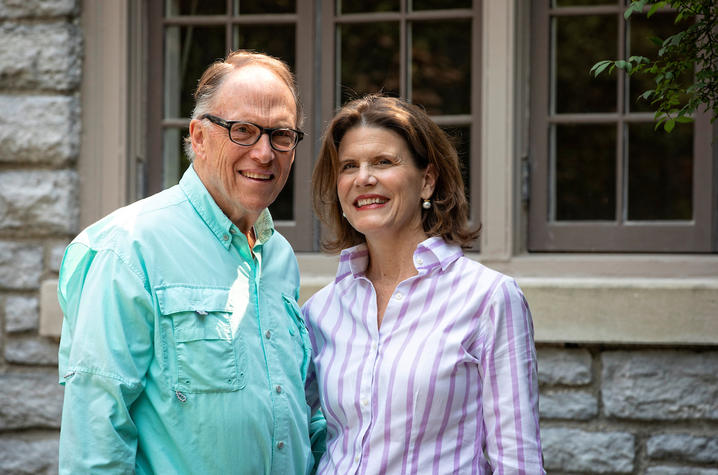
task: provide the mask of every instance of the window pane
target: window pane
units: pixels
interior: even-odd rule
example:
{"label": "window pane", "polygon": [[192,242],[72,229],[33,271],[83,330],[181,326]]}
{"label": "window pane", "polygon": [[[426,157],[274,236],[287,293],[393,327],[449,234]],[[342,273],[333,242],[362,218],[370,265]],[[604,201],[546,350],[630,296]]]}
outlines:
{"label": "window pane", "polygon": [[269,14],[292,13],[296,12],[296,0],[234,0],[233,10],[235,14]]}
{"label": "window pane", "polygon": [[354,0],[337,0],[337,15],[353,13],[379,12],[394,11],[399,11],[400,5],[400,0],[364,0],[360,1]]}
{"label": "window pane", "polygon": [[447,134],[452,144],[456,148],[460,163],[462,177],[464,184],[466,197],[471,209],[471,153],[470,130],[470,126],[444,126],[442,128]]}
{"label": "window pane", "polygon": [[555,220],[615,220],[615,203],[616,177],[615,173],[616,127],[612,125],[555,125],[555,132]]}
{"label": "window pane", "polygon": [[184,152],[184,137],[188,137],[188,128],[181,129],[177,128],[168,128],[163,131],[163,188],[167,188],[173,186],[178,183],[185,170],[189,167],[190,163]]}
{"label": "window pane", "polygon": [[661,128],[654,130],[654,123],[629,124],[628,199],[628,220],[692,220],[693,134],[693,124],[679,124],[669,135]]}
{"label": "window pane", "polygon": [[207,1],[191,0],[167,0],[165,3],[165,14],[167,17],[179,15],[222,15],[226,14],[226,1],[222,0]]}
{"label": "window pane", "polygon": [[[663,40],[679,31],[687,26],[685,22],[674,24],[675,14],[667,13],[656,13],[649,19],[644,15],[632,15],[628,27],[630,43],[628,50],[630,55],[639,55],[654,59],[658,57],[659,47],[650,39],[656,37]],[[634,112],[651,112],[655,110],[648,101],[638,98],[644,91],[654,89],[656,85],[654,79],[641,74],[630,76],[628,109]],[[681,83],[685,86],[689,85],[693,78],[693,70],[692,68],[684,73]]]}
{"label": "window pane", "polygon": [[380,22],[368,24],[347,24],[338,26],[338,41],[340,45],[340,74],[341,104],[363,94],[382,91],[388,95],[399,96],[399,25],[395,22]]}
{"label": "window pane", "polygon": [[[609,5],[616,5],[617,1],[615,0],[552,0],[552,7],[586,6]],[[621,0],[618,0],[618,4],[621,5],[622,4]]]}
{"label": "window pane", "polygon": [[412,10],[445,9],[472,8],[472,0],[413,0]]}
{"label": "window pane", "polygon": [[235,26],[233,43],[235,47],[245,49],[250,49],[271,55],[279,58],[286,62],[294,72],[295,70],[295,59],[296,55],[295,40],[295,24],[282,25],[263,25],[251,26],[243,25]]}
{"label": "window pane", "polygon": [[190,118],[192,111],[193,105],[193,94],[200,77],[209,64],[225,56],[225,31],[223,27],[200,27],[188,26],[184,27],[172,26],[165,29],[165,62],[164,79],[165,85],[164,118]]}
{"label": "window pane", "polygon": [[604,74],[596,78],[589,74],[590,69],[597,61],[615,57],[617,53],[617,21],[615,15],[594,15],[590,16],[574,16],[554,18],[553,22],[555,37],[554,54],[552,59],[556,78],[552,80],[556,113],[609,112],[616,112],[617,79],[615,74],[611,75]]}
{"label": "window pane", "polygon": [[430,114],[470,114],[471,92],[471,21],[460,21],[412,22],[412,102],[423,105]]}

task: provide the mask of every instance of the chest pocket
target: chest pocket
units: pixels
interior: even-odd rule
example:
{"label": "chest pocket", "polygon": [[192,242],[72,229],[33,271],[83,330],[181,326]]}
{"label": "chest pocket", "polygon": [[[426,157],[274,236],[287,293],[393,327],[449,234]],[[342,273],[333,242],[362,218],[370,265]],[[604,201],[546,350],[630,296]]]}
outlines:
{"label": "chest pocket", "polygon": [[165,350],[173,390],[185,393],[229,392],[245,388],[247,357],[241,334],[233,334],[232,325],[232,312],[227,307],[229,289],[203,288],[180,286],[173,286],[156,290],[163,321],[163,344],[169,346]]}
{"label": "chest pocket", "polygon": [[292,338],[301,349],[303,357],[301,368],[301,376],[304,381],[306,377],[311,356],[312,349],[306,326],[299,307],[295,299],[284,294],[282,294],[285,307],[291,318],[293,323],[289,327],[289,331]]}

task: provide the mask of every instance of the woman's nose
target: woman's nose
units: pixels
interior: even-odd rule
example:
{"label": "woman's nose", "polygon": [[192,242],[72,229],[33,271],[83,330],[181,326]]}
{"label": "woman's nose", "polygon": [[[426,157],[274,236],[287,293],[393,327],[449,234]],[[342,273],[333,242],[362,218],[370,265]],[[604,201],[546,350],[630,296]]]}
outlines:
{"label": "woman's nose", "polygon": [[367,186],[372,185],[376,183],[376,178],[374,175],[372,168],[369,165],[363,164],[359,167],[356,180],[357,185],[363,186]]}

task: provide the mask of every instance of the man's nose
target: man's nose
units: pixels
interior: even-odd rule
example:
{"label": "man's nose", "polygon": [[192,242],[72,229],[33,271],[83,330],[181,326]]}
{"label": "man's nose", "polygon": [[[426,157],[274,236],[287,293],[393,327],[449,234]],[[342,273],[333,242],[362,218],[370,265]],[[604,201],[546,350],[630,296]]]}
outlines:
{"label": "man's nose", "polygon": [[270,136],[266,133],[262,133],[260,136],[258,141],[251,148],[250,153],[253,158],[260,163],[264,164],[268,164],[272,161],[274,157],[274,153],[270,143]]}

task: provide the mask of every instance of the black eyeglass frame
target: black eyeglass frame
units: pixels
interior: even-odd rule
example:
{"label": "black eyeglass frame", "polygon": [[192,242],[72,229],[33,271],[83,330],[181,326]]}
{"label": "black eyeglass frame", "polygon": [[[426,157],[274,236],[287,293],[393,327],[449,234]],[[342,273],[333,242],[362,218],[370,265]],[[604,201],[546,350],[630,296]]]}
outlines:
{"label": "black eyeglass frame", "polygon": [[[246,121],[230,121],[211,114],[204,114],[198,118],[201,119],[199,120],[206,119],[213,123],[227,129],[229,140],[234,143],[241,146],[252,146],[256,144],[264,133],[268,134],[270,146],[273,150],[280,152],[286,152],[293,151],[299,143],[304,137],[305,133],[300,130],[287,127],[281,127],[275,128],[263,127],[254,123]],[[234,124],[245,124],[250,125],[259,129],[259,133],[253,143],[239,143],[232,138],[231,129]],[[285,150],[277,148],[273,142],[272,137],[275,132],[280,131],[285,131],[288,130],[296,133],[296,139],[291,148]]]}

